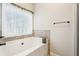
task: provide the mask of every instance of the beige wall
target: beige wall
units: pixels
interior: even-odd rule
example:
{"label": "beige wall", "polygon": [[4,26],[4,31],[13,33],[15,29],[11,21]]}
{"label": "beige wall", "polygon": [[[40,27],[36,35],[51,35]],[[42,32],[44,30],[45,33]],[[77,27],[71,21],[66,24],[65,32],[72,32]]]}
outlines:
{"label": "beige wall", "polygon": [[34,7],[32,3],[15,3],[18,5],[29,10],[34,11]]}
{"label": "beige wall", "polygon": [[[51,31],[50,38],[51,36],[50,43],[50,47],[51,49],[50,50],[51,54],[54,52],[60,55],[74,55],[74,32],[75,28],[74,30],[75,24],[74,26],[75,22],[76,18],[75,20],[75,13],[74,15],[75,11],[75,4],[35,4],[35,13],[34,17],[35,15],[34,20],[34,30],[50,30]],[[60,22],[64,21],[68,21],[72,22],[69,24],[65,24],[53,25],[53,22],[57,22],[56,21]]]}

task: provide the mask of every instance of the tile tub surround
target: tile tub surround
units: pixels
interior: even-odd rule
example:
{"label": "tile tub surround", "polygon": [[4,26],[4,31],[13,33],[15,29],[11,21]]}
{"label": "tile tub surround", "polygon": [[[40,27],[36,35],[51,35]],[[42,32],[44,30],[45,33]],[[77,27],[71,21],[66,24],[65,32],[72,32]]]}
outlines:
{"label": "tile tub surround", "polygon": [[17,40],[25,38],[32,37],[35,35],[31,34],[29,35],[24,35],[20,36],[8,37],[0,38],[0,43],[4,43],[5,42]]}
{"label": "tile tub surround", "polygon": [[34,36],[43,37],[47,37],[45,38],[50,39],[50,30],[34,30]]}
{"label": "tile tub surround", "polygon": [[50,55],[50,30],[34,30],[34,36],[37,37],[44,37],[49,40],[47,40],[48,42],[48,55]]}

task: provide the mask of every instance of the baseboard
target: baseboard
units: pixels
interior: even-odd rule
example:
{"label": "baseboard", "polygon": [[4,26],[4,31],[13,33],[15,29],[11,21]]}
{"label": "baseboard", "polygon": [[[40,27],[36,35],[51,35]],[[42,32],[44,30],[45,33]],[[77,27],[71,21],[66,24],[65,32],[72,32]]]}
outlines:
{"label": "baseboard", "polygon": [[53,52],[50,52],[50,56],[61,56]]}

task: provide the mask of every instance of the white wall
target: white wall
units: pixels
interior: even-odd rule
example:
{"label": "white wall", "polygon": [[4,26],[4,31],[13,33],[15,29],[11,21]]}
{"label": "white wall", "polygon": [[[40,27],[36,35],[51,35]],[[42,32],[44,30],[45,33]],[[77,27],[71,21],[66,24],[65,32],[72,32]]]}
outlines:
{"label": "white wall", "polygon": [[2,4],[0,4],[0,36],[2,36]]}
{"label": "white wall", "polygon": [[[35,4],[35,12],[34,16],[35,14],[34,21],[34,30],[51,30],[51,34],[50,38],[51,36],[50,43],[51,53],[55,52],[56,53],[60,55],[74,55],[74,23],[75,19],[74,12],[75,14],[74,5],[76,4]],[[53,22],[57,22],[56,21],[60,22],[61,21],[68,21],[72,22],[69,24],[65,24],[53,25]]]}
{"label": "white wall", "polygon": [[29,10],[34,11],[34,7],[32,3],[15,3],[18,5]]}

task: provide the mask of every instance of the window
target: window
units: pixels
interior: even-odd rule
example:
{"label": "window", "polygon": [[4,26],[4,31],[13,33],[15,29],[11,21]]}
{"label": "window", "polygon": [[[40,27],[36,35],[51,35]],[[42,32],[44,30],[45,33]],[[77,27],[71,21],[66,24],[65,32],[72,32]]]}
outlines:
{"label": "window", "polygon": [[18,6],[15,6],[11,4],[2,4],[2,35],[6,37],[16,36],[23,35],[27,35],[32,34],[32,13],[30,12],[17,7]]}

